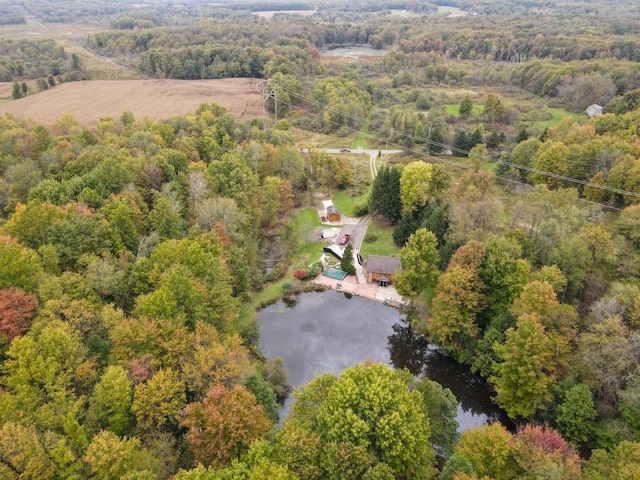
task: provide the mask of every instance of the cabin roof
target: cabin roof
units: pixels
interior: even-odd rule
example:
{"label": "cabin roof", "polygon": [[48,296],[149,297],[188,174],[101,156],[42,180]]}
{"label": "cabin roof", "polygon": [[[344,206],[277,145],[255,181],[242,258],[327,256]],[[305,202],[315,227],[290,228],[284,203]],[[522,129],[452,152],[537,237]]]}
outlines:
{"label": "cabin roof", "polygon": [[373,272],[377,273],[390,275],[399,270],[400,270],[400,260],[398,256],[393,256],[369,255],[366,263],[366,267],[369,272]]}

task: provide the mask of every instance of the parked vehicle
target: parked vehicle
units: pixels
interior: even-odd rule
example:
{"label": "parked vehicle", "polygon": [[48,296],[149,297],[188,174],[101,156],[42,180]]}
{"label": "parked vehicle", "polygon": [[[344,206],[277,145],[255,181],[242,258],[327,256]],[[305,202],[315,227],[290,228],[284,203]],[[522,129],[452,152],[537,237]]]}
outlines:
{"label": "parked vehicle", "polygon": [[351,237],[350,236],[349,234],[344,234],[340,239],[339,243],[340,245],[344,245],[348,243],[349,242]]}

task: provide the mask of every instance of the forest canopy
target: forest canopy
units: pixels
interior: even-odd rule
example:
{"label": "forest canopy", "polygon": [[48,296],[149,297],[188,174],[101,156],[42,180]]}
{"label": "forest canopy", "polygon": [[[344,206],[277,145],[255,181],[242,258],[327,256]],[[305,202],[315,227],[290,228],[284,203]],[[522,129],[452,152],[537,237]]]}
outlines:
{"label": "forest canopy", "polygon": [[[250,77],[265,80],[264,116],[241,122],[218,104],[206,103],[186,115],[160,119],[138,118],[130,111],[84,126],[68,114],[47,125],[5,113],[0,121],[0,478],[193,479],[264,478],[274,479],[551,478],[635,478],[640,456],[640,129],[639,5],[630,1],[604,5],[578,1],[455,1],[445,6],[424,2],[242,2],[135,5],[129,2],[30,2],[28,8],[0,7],[7,23],[36,20],[50,25],[83,20],[102,26],[77,42],[60,38],[0,38],[0,79],[12,82],[13,99],[72,80],[98,76],[96,65],[115,63],[130,75],[185,79]],[[511,431],[497,423],[457,433],[455,395],[436,383],[381,364],[366,363],[346,369],[341,375],[324,374],[296,390],[293,411],[279,423],[279,403],[290,391],[281,359],[261,357],[254,311],[275,297],[306,289],[323,266],[308,261],[319,252],[317,206],[319,194],[340,197],[352,216],[372,216],[363,249],[384,243],[402,262],[395,286],[408,302],[407,316],[413,330],[488,382],[494,400],[518,426]],[[324,50],[334,46],[359,47],[382,55],[333,60]],[[379,153],[359,163],[358,148]],[[293,11],[259,19],[268,9]]]}

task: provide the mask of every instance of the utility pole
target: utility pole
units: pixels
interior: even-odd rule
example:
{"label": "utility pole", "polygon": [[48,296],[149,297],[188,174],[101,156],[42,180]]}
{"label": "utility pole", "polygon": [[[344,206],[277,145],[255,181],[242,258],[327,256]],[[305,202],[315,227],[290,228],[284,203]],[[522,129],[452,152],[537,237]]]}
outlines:
{"label": "utility pole", "polygon": [[[278,87],[277,83],[270,80],[265,81],[267,88],[264,93],[263,104],[263,108],[266,112],[266,104],[268,99],[272,99],[274,104],[274,124],[277,124],[278,118],[278,108],[277,87]],[[271,85],[268,83],[271,82]]]}

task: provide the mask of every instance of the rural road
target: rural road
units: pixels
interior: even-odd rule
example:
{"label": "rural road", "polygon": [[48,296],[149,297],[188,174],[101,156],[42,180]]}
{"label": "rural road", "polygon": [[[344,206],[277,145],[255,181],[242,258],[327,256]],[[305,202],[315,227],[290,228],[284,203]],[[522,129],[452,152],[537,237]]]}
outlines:
{"label": "rural road", "polygon": [[[329,154],[341,154],[345,155],[352,154],[364,154],[369,155],[369,169],[372,178],[375,178],[377,174],[377,160],[378,156],[385,155],[402,153],[404,151],[397,149],[392,150],[382,149],[365,149],[359,148],[355,149],[339,148],[327,148],[321,150]],[[308,148],[303,148],[302,153],[308,153],[312,150]]]}

